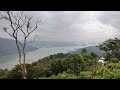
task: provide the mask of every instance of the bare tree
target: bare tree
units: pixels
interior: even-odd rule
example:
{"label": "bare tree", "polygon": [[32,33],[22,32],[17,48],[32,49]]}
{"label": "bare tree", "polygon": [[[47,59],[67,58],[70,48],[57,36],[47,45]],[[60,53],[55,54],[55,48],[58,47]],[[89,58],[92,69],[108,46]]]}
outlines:
{"label": "bare tree", "polygon": [[[19,57],[19,61],[23,77],[23,79],[27,79],[27,75],[26,64],[26,51],[25,53],[26,44],[28,44],[29,43],[27,39],[31,34],[32,33],[38,28],[38,24],[40,21],[38,20],[34,22],[34,27],[32,21],[33,20],[33,16],[28,16],[30,15],[25,14],[25,12],[21,11],[3,11],[1,14],[0,20],[1,19],[7,21],[8,21],[9,25],[8,23],[9,26],[7,27],[3,27],[4,32],[5,32],[10,36],[15,39],[17,48],[18,49]],[[23,42],[20,41],[19,37],[24,38],[23,39]],[[21,33],[24,35],[21,37],[22,36],[18,36],[21,35],[17,33]],[[23,55],[23,59],[22,57]]]}

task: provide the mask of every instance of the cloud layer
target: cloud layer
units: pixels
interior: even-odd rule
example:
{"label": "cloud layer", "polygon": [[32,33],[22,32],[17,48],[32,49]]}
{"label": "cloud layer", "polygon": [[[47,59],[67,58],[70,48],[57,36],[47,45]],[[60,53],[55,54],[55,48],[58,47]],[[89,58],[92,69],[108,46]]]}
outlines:
{"label": "cloud layer", "polygon": [[[100,42],[105,41],[105,40],[110,38],[119,37],[120,30],[120,24],[119,26],[120,20],[120,12],[118,11],[105,12],[103,11],[37,11],[33,11],[31,12],[27,12],[29,13],[36,17],[41,19],[42,21],[40,25],[39,26],[38,30],[32,34],[32,37],[36,35],[38,35],[39,40],[44,41],[63,41],[80,42],[82,41],[87,42]],[[0,32],[1,37],[8,38],[4,33]]]}

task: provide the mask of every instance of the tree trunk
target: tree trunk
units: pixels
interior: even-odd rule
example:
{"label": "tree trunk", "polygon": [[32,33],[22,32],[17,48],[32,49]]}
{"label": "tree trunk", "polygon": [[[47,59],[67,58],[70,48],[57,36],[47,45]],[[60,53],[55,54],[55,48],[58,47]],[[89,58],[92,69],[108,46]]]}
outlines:
{"label": "tree trunk", "polygon": [[27,74],[26,65],[26,61],[25,63],[26,59],[26,55],[25,51],[26,41],[26,36],[24,40],[23,53],[22,51],[23,55],[23,61],[24,73],[24,79],[27,79]]}
{"label": "tree trunk", "polygon": [[26,61],[25,63],[26,57],[25,50],[23,50],[23,61],[24,73],[24,79],[27,79],[27,74],[26,65]]}
{"label": "tree trunk", "polygon": [[96,73],[96,60],[94,60],[93,68],[92,71],[92,75],[91,75],[93,79],[95,79]]}
{"label": "tree trunk", "polygon": [[19,60],[22,73],[23,75],[23,79],[24,77],[24,69],[22,68],[24,68],[21,61],[21,52],[18,41],[17,40],[16,38],[16,43],[19,55]]}

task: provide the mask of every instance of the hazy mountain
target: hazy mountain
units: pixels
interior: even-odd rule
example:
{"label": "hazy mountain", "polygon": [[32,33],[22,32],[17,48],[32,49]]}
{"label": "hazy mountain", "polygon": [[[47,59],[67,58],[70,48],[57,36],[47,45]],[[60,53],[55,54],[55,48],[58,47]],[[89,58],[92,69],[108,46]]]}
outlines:
{"label": "hazy mountain", "polygon": [[38,48],[47,47],[58,47],[61,46],[59,47],[66,46],[73,46],[78,45],[76,43],[72,42],[61,42],[57,41],[59,42],[55,41],[36,41],[32,43],[30,43],[30,45]]}
{"label": "hazy mountain", "polygon": [[[93,46],[89,46],[87,47],[83,47],[89,52],[93,52],[97,54],[103,54],[105,52],[103,51],[98,49],[97,47]],[[83,48],[81,48],[76,51],[77,52],[81,52]]]}
{"label": "hazy mountain", "polygon": [[[5,55],[15,53],[17,52],[17,48],[15,42],[15,40],[10,39],[0,38],[0,56],[3,55]],[[32,51],[37,49],[37,48],[30,45],[26,45],[26,51]]]}

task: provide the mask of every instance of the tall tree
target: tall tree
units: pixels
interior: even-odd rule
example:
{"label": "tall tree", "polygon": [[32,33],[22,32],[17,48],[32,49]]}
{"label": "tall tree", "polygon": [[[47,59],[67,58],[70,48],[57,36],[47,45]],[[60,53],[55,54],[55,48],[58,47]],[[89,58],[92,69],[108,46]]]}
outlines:
{"label": "tall tree", "polygon": [[[19,61],[23,77],[23,79],[27,79],[27,75],[26,64],[26,54],[25,49],[27,44],[29,43],[28,40],[27,40],[30,35],[38,28],[38,24],[40,21],[38,20],[33,23],[32,24],[33,20],[32,22],[33,18],[33,16],[31,16],[27,15],[24,11],[3,11],[2,13],[1,11],[1,15],[0,19],[8,22],[7,25],[8,26],[3,27],[3,31],[7,33],[10,36],[15,39],[17,48],[18,49],[19,57]],[[21,42],[20,38],[22,38],[23,42]],[[20,35],[23,34],[23,36]],[[23,54],[23,58],[22,56]]]}
{"label": "tall tree", "polygon": [[110,54],[115,55],[116,58],[120,59],[120,40],[117,38],[113,39],[110,39],[97,46],[100,50],[103,50]]}

